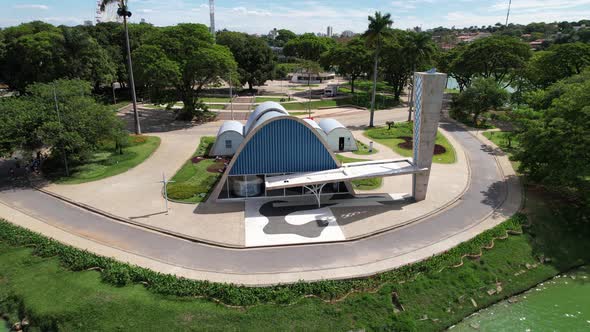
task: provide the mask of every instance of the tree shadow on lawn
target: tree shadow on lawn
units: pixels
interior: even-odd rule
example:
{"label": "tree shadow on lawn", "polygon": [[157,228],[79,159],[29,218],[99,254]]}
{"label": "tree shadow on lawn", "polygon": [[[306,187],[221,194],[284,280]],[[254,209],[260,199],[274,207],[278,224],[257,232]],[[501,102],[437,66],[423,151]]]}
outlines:
{"label": "tree shadow on lawn", "polygon": [[[187,121],[176,121],[176,114],[172,111],[153,109],[143,109],[139,110],[140,115],[140,122],[142,133],[158,133],[174,131],[191,128],[195,126],[195,125]],[[120,118],[125,122],[127,130],[131,132],[135,132],[134,115],[132,111],[120,114]]]}
{"label": "tree shadow on lawn", "polygon": [[525,227],[525,233],[528,237],[532,247],[534,255],[539,258],[547,258],[546,263],[552,265],[561,271],[565,271],[577,266],[590,264],[590,219],[590,207],[582,205],[577,205],[567,201],[559,194],[550,192],[542,187],[527,185],[526,190],[526,205],[524,211],[529,216],[530,227]]}

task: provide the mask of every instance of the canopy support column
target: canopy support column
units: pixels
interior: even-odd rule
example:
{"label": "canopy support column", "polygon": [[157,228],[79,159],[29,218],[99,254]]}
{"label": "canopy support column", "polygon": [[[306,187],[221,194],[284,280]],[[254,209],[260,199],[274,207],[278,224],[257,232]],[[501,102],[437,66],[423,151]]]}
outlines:
{"label": "canopy support column", "polygon": [[328,183],[323,183],[325,184],[318,184],[314,185],[304,186],[304,188],[308,190],[314,195],[316,199],[318,204],[318,208],[322,207],[321,206],[321,193],[323,189],[327,184]]}

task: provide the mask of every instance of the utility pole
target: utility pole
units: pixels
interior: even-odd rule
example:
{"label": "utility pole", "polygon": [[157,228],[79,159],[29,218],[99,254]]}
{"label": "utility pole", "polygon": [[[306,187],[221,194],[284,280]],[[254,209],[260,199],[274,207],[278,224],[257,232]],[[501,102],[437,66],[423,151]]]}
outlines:
{"label": "utility pole", "polygon": [[234,120],[233,100],[233,96],[232,81],[232,75],[230,70],[229,75],[229,82],[230,100],[231,120]]}
{"label": "utility pole", "polygon": [[139,116],[137,108],[137,99],[136,95],[134,77],[132,64],[129,35],[127,20],[128,17],[131,17],[132,13],[128,10],[124,0],[121,0],[121,4],[118,10],[118,15],[123,17],[123,21],[125,34],[126,47],[128,63],[129,79],[133,108],[135,124],[135,135],[141,135],[141,129],[139,120]]}
{"label": "utility pole", "polygon": [[210,12],[210,27],[211,33],[213,36],[214,40],[216,39],[215,20],[215,7],[214,0],[209,0]]}
{"label": "utility pole", "polygon": [[507,14],[505,26],[507,27],[509,19],[511,7],[511,4],[512,0],[509,0],[509,4]]}
{"label": "utility pole", "polygon": [[[54,82],[53,87],[53,93],[55,105],[55,107],[58,119],[58,122],[61,128],[61,119],[58,102],[55,84]],[[64,163],[65,167],[66,175],[68,178],[70,176],[67,158],[65,148],[62,141],[62,153],[64,157]]]}

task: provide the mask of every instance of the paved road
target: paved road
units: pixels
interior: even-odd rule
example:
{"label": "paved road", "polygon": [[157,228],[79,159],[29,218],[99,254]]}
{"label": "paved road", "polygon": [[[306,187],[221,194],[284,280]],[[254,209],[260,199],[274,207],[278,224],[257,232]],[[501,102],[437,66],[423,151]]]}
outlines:
{"label": "paved road", "polygon": [[[0,201],[17,208],[24,212],[75,234],[79,234],[124,250],[171,264],[199,271],[224,272],[231,274],[242,274],[246,275],[312,271],[333,269],[381,261],[422,248],[452,236],[474,226],[503,202],[507,194],[507,188],[497,167],[494,157],[483,150],[480,142],[470,134],[454,124],[442,122],[441,126],[452,134],[459,143],[463,145],[471,164],[472,180],[468,189],[464,196],[453,208],[418,223],[412,224],[404,228],[354,242],[346,243],[318,244],[305,246],[251,249],[227,249],[185,241],[122,224],[77,208],[33,190],[23,189],[0,192]],[[403,112],[396,117],[402,117]]]}

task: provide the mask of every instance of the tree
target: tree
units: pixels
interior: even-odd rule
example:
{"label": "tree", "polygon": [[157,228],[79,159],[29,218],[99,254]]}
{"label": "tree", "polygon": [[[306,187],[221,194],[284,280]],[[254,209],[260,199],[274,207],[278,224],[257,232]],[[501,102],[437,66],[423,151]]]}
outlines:
{"label": "tree", "polygon": [[75,28],[62,27],[62,31],[64,38],[64,51],[66,66],[65,77],[76,78],[92,82],[96,92],[103,84],[110,84],[115,80],[116,72],[115,66],[112,61],[107,51],[102,48],[94,38],[81,29]]}
{"label": "tree", "polygon": [[312,75],[318,75],[321,71],[321,66],[316,62],[308,60],[304,60],[300,62],[298,66],[300,71],[306,74],[307,74],[308,80],[308,90],[309,94],[308,103],[308,108],[309,116],[311,119],[311,104],[312,96],[311,83],[311,79]]}
{"label": "tree", "polygon": [[474,80],[471,86],[454,98],[452,108],[452,110],[455,116],[472,117],[472,122],[474,126],[478,126],[480,116],[490,110],[496,110],[504,106],[508,101],[509,95],[507,91],[498,85],[498,84],[493,78],[479,78]]}
{"label": "tree", "polygon": [[468,64],[468,59],[463,55],[468,45],[464,44],[461,44],[450,50],[439,54],[436,61],[438,68],[442,71],[448,73],[448,75],[456,80],[461,92],[470,85],[472,80],[477,74],[476,70]]}
{"label": "tree", "polygon": [[143,45],[134,51],[132,55],[137,66],[136,75],[138,86],[147,90],[152,102],[163,103],[170,101],[168,90],[169,87],[178,85],[181,75],[179,65],[175,62],[169,59],[160,47],[153,45]]}
{"label": "tree", "polygon": [[368,30],[365,32],[364,36],[369,44],[373,45],[375,49],[373,73],[373,86],[371,104],[369,128],[374,126],[374,118],[375,104],[378,70],[379,56],[383,37],[388,34],[390,26],[394,23],[391,19],[391,15],[389,14],[382,15],[381,12],[376,12],[374,17],[368,16],[369,24]]}
{"label": "tree", "polygon": [[[423,33],[410,32],[405,35],[404,49],[404,53],[412,67],[412,72],[410,75],[410,79],[412,83],[412,93],[410,97],[410,106],[408,109],[408,121],[411,121],[411,117],[413,109],[413,88],[414,84],[413,79],[413,72],[415,72],[419,69],[423,68],[432,63],[432,59],[436,52],[436,46],[432,41],[431,34]],[[399,99],[399,93],[396,98]]]}
{"label": "tree", "polygon": [[359,38],[356,38],[343,45],[339,45],[329,51],[325,52],[322,56],[321,61],[322,66],[326,68],[331,67],[336,67],[339,74],[346,76],[350,79],[351,85],[351,92],[355,94],[355,80],[364,75],[370,70],[370,65],[371,55],[363,40]]}
{"label": "tree", "polygon": [[[153,59],[161,64],[168,63],[167,68],[171,69],[172,63],[177,67],[180,75],[178,80],[165,83],[175,87],[179,98],[184,102],[184,108],[179,117],[185,119],[191,119],[195,116],[203,114],[196,109],[198,98],[206,85],[219,82],[220,78],[228,78],[231,72],[236,77],[237,65],[229,49],[224,46],[215,44],[207,26],[200,24],[180,24],[176,26],[162,28],[149,34],[145,38],[145,45],[150,45],[159,49],[155,55],[159,59]],[[143,68],[139,68],[138,71],[143,71],[142,77],[147,77],[151,73]],[[142,63],[148,63],[148,60],[142,59]],[[176,98],[168,101],[176,101]]]}
{"label": "tree", "polygon": [[288,43],[291,39],[293,39],[297,38],[297,35],[293,32],[289,30],[285,29],[279,29],[277,32],[277,36],[275,39],[275,46],[281,47]]}
{"label": "tree", "polygon": [[[518,137],[519,141],[519,148],[515,156],[520,162],[519,170],[534,180],[551,186],[568,187],[587,192],[590,173],[590,155],[588,151],[590,140],[590,70],[586,72],[560,84],[565,86],[559,89],[561,93],[553,100],[548,108],[540,111],[522,110],[524,114],[519,122],[522,129]],[[588,195],[584,195],[587,200]]]}
{"label": "tree", "polygon": [[[64,40],[63,36],[59,30],[55,28],[39,31],[27,25],[20,25],[22,26],[6,30],[5,35],[7,36],[6,57],[5,65],[3,69],[3,75],[10,86],[24,93],[26,86],[34,82],[47,82],[63,76],[66,68],[64,44]],[[27,32],[34,32],[27,34]]]}
{"label": "tree", "polygon": [[383,40],[380,65],[384,80],[393,87],[393,92],[395,100],[399,101],[402,92],[408,81],[411,77],[414,66],[414,62],[409,53],[406,52],[407,44],[410,40],[406,37],[407,32],[397,30]]}
{"label": "tree", "polygon": [[499,84],[503,84],[505,88],[511,85],[514,73],[524,67],[531,56],[530,46],[516,38],[505,36],[493,36],[491,37],[479,39],[468,45],[463,52],[458,54],[463,58],[460,61],[471,71],[484,78],[492,78]]}
{"label": "tree", "polygon": [[97,103],[91,95],[91,83],[78,80],[58,80],[50,83],[37,83],[27,87],[25,96],[6,98],[0,98],[0,152],[4,155],[8,155],[15,151],[33,151],[42,147],[50,147],[52,156],[57,160],[71,162],[83,162],[97,149],[99,142],[120,136],[124,125],[110,109]]}
{"label": "tree", "polygon": [[241,84],[248,84],[250,91],[255,86],[263,85],[267,80],[272,79],[274,67],[273,53],[270,48],[262,39],[242,33],[225,31],[217,34],[217,43],[228,47],[232,53],[238,65],[238,71]]}
{"label": "tree", "polygon": [[103,12],[108,5],[114,3],[118,3],[119,8],[118,13],[119,16],[123,17],[123,22],[125,34],[125,41],[127,58],[127,62],[129,77],[129,85],[131,92],[132,101],[133,105],[135,128],[135,132],[137,135],[141,134],[141,129],[139,119],[139,115],[137,109],[137,101],[135,89],[135,85],[133,73],[133,69],[131,55],[131,50],[127,20],[132,14],[128,9],[127,2],[124,0],[102,0],[100,8]]}
{"label": "tree", "polygon": [[319,37],[311,33],[307,33],[290,40],[285,45],[283,51],[284,55],[317,62],[321,59],[321,55],[335,46],[337,44],[333,39],[325,37]]}

